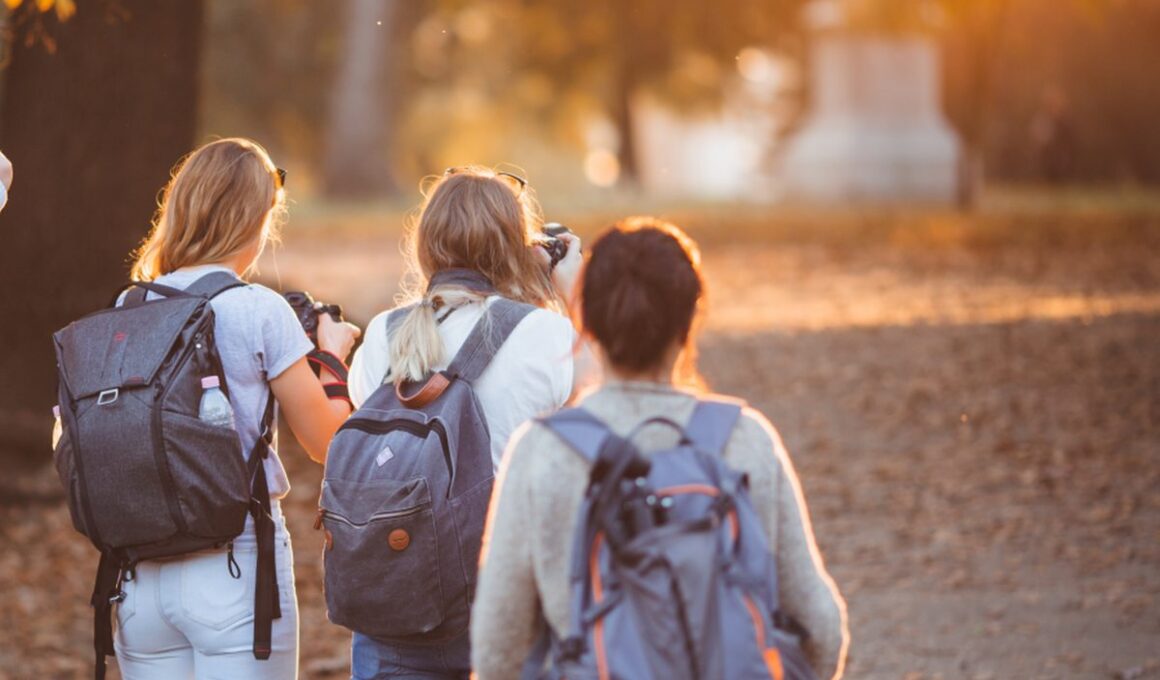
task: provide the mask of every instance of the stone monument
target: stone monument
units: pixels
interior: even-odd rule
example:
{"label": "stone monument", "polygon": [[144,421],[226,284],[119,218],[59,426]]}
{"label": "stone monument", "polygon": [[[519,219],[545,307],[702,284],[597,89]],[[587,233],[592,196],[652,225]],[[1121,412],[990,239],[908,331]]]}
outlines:
{"label": "stone monument", "polygon": [[876,33],[850,25],[839,1],[815,0],[807,9],[806,18],[813,33],[809,69],[811,103],[803,126],[786,142],[781,158],[780,181],[786,199],[823,203],[852,202],[902,202],[951,203],[957,198],[961,148],[957,136],[941,112],[938,52],[932,40],[919,32],[903,34]]}

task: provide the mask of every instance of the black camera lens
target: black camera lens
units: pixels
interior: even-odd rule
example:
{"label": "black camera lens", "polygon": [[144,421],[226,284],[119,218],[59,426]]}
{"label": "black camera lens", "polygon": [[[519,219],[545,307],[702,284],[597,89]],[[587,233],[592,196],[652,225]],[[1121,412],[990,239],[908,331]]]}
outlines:
{"label": "black camera lens", "polygon": [[574,233],[566,226],[557,222],[551,222],[543,224],[542,231],[543,237],[536,243],[547,251],[551,259],[551,267],[554,267],[567,256],[568,246],[566,242],[558,238],[561,235],[567,233],[569,234]]}

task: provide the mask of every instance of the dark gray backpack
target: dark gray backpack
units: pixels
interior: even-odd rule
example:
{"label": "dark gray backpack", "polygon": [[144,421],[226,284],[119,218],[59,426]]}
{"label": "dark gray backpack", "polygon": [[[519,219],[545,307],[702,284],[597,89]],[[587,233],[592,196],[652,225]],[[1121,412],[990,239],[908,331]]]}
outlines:
{"label": "dark gray backpack", "polygon": [[[236,431],[202,422],[198,417],[202,377],[216,376],[228,396],[228,387],[214,340],[214,313],[209,301],[220,292],[246,284],[225,271],[205,275],[185,291],[145,281],[133,284],[122,303],[82,318],[54,334],[59,376],[59,401],[63,432],[53,454],[74,525],[102,553],[93,594],[97,678],[104,677],[104,657],[113,654],[111,606],[125,597],[120,586],[141,560],[173,556],[226,545],[243,531],[247,514],[254,516],[258,545],[254,655],[261,660],[270,655],[271,619],[280,617],[274,564],[273,527],[263,460],[267,456],[273,412],[273,397],[268,398],[262,433],[247,463]],[[162,296],[146,302],[147,290]]]}
{"label": "dark gray backpack", "polygon": [[[683,680],[728,678],[732,680],[815,680],[799,645],[803,631],[779,611],[777,575],[762,526],[748,499],[746,478],[724,464],[721,455],[742,409],[736,402],[700,401],[686,427],[664,418],[646,420],[624,439],[616,435],[602,422],[583,409],[564,410],[541,421],[591,464],[590,482],[578,515],[571,570],[572,591],[569,630],[561,641],[546,632],[525,665],[524,678]],[[649,425],[670,426],[682,434],[677,446],[646,457],[630,442],[634,433]]]}
{"label": "dark gray backpack", "polygon": [[[534,307],[500,298],[492,303],[448,366],[407,397],[407,389],[390,383],[380,386],[338,431],[330,446],[323,479],[316,528],[325,529],[324,569],[328,616],[332,622],[377,639],[396,642],[431,642],[453,638],[467,630],[476,579],[483,527],[494,480],[489,430],[471,383],[480,376],[506,338]],[[404,314],[397,312],[388,319],[389,332],[401,321]]]}

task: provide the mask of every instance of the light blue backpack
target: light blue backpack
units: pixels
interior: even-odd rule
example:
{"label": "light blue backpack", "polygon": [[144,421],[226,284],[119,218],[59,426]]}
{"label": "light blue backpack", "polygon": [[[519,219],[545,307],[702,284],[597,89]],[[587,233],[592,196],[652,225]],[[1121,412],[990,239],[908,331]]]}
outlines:
{"label": "light blue backpack", "polygon": [[[570,627],[562,641],[546,633],[526,662],[523,677],[614,680],[756,679],[815,680],[799,644],[804,632],[779,610],[777,573],[762,526],[748,499],[746,478],[724,464],[721,455],[742,409],[738,403],[710,400],[699,402],[686,428],[663,417],[642,422],[626,439],[615,435],[605,424],[583,409],[567,409],[541,421],[591,464],[590,482],[580,510],[573,546]],[[669,426],[682,434],[677,446],[646,457],[630,442],[634,433],[647,426]]]}

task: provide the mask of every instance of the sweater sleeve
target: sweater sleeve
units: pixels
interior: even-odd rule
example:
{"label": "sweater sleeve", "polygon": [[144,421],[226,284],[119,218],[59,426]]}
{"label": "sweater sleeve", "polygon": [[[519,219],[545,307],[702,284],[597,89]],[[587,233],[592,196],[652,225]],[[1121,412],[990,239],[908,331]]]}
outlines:
{"label": "sweater sleeve", "polygon": [[529,491],[528,457],[532,453],[528,435],[532,425],[529,421],[513,434],[500,467],[485,529],[478,583],[471,620],[471,641],[473,676],[481,680],[519,678],[521,667],[541,630],[540,607],[535,580],[530,541],[535,519]]}
{"label": "sweater sleeve", "polygon": [[759,512],[767,513],[765,524],[776,539],[772,547],[775,556],[779,582],[779,596],[781,608],[805,628],[810,635],[803,647],[818,677],[823,679],[840,678],[843,672],[849,640],[845,603],[831,577],[826,570],[815,540],[805,501],[796,473],[779,435],[765,418],[753,411],[747,411],[746,428],[749,440],[760,441],[760,449],[772,453],[777,469],[771,482],[774,487],[770,507],[758,508]]}

